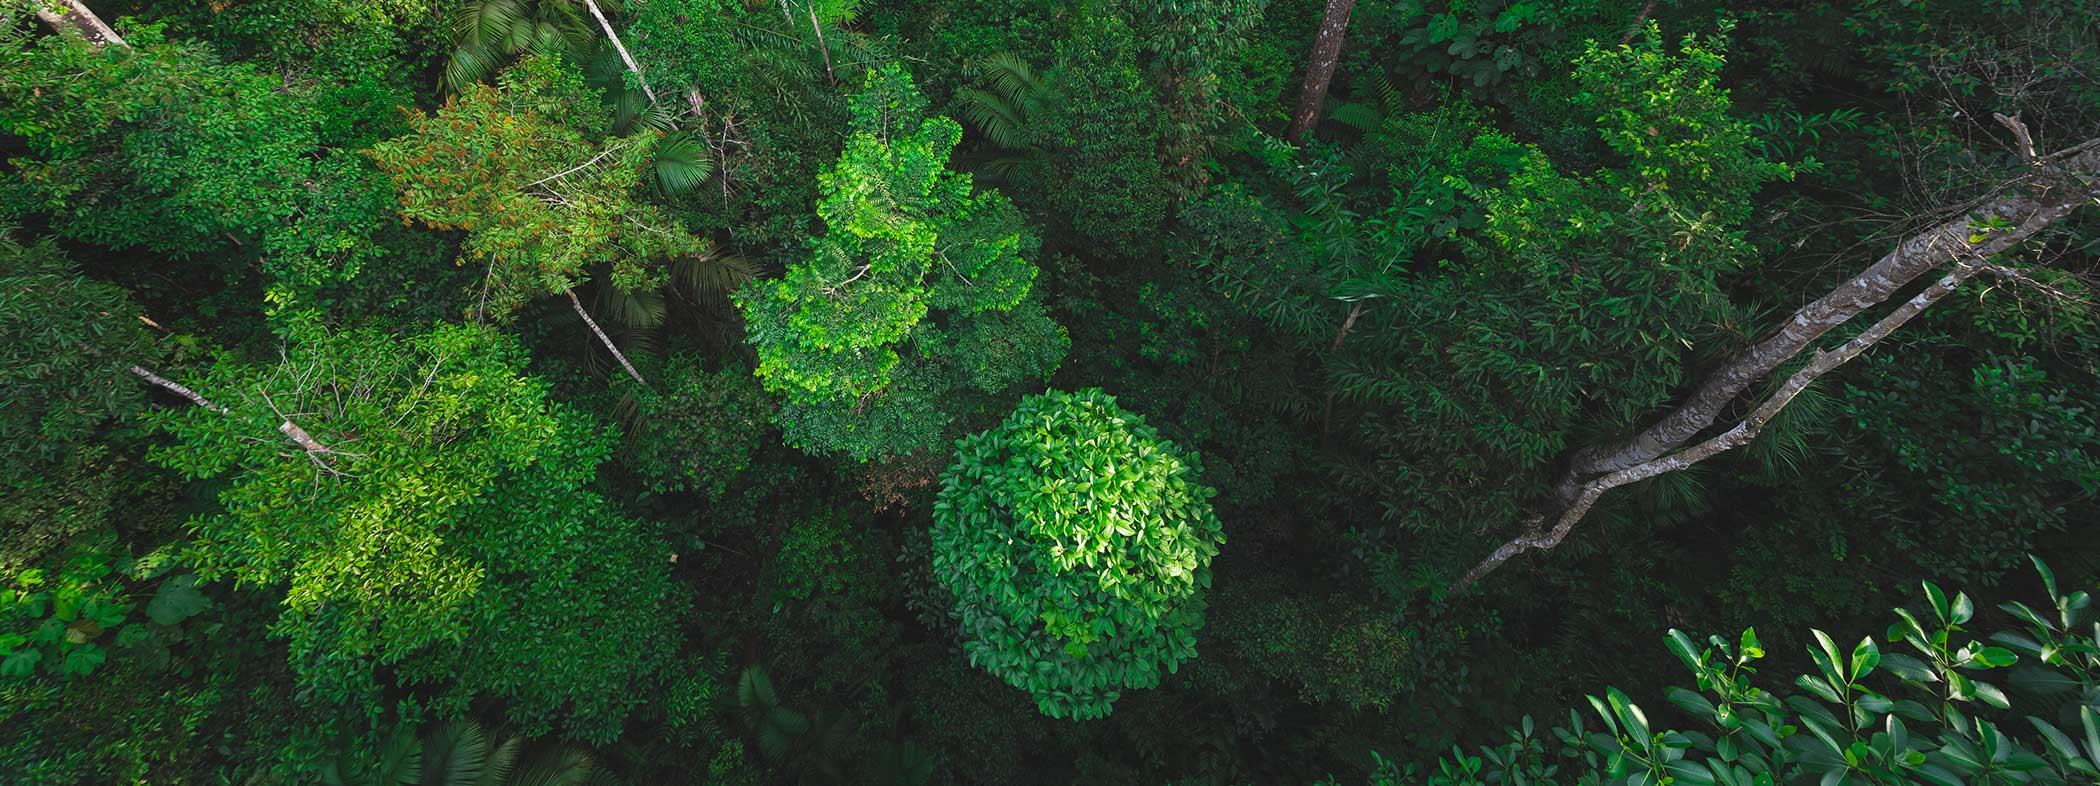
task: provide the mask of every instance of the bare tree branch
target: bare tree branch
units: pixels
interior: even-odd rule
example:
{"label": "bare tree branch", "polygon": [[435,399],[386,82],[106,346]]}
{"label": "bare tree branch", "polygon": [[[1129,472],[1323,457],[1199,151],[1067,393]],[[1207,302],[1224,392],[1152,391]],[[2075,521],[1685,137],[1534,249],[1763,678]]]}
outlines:
{"label": "bare tree branch", "polygon": [[594,0],[584,0],[588,10],[598,23],[629,70],[636,75],[639,84],[652,106],[657,103],[657,98],[647,83],[645,75],[636,60],[631,56]]}
{"label": "bare tree branch", "polygon": [[808,8],[810,22],[822,54],[827,81],[832,84],[836,83],[828,46],[814,10],[813,1]]}
{"label": "bare tree branch", "polygon": [[132,365],[129,369],[132,373],[153,384],[176,394],[208,410],[222,414],[228,413],[225,408],[214,403],[189,388],[162,377],[151,371],[137,365]]}
{"label": "bare tree branch", "polygon": [[1526,533],[1502,545],[1450,587],[1453,592],[1463,590],[1511,558],[1530,550],[1550,549],[1558,545],[1604,493],[1614,488],[1692,466],[1716,455],[1750,443],[1789,404],[1815,380],[1859,356],[1984,268],[1974,260],[1956,262],[1956,269],[1903,304],[1861,334],[1832,351],[1816,350],[1812,359],[1783,383],[1779,390],[1730,430],[1680,451],[1607,474],[1584,484],[1571,503],[1561,510],[1550,531],[1539,531],[1545,517],[1535,517],[1529,522]]}
{"label": "bare tree branch", "polygon": [[130,45],[79,0],[32,0],[36,5],[35,15],[56,33],[65,34],[68,30],[76,33],[89,43],[98,47],[113,44],[124,49],[130,49]]}
{"label": "bare tree branch", "polygon": [[[2100,194],[2100,140],[2093,140],[2046,158],[2034,158],[2036,173],[2008,185],[1959,216],[1906,239],[1870,267],[1795,312],[1776,331],[1706,377],[1686,400],[1640,433],[1620,443],[1575,451],[1542,511],[1525,517],[1520,535],[1501,545],[1449,588],[1462,591],[1516,555],[1556,547],[1607,490],[1687,467],[1749,442],[1811,382],[1867,350],[1978,271],[1999,272],[1988,260],[2049,227]],[[1747,418],[1716,437],[1692,444],[1750,387],[1813,346],[1823,335],[1877,306],[1920,277],[1953,263],[1955,269],[1835,351],[1816,351],[1811,360]],[[2007,127],[2024,129],[2016,120]]]}
{"label": "bare tree branch", "polygon": [[2031,164],[2037,162],[2038,159],[2032,134],[2026,125],[2016,117],[1993,112],[1992,116],[1995,121],[2004,126],[2014,135],[2018,153],[2023,161]]}
{"label": "bare tree branch", "polygon": [[628,375],[643,386],[648,388],[648,383],[622,353],[584,308],[573,289],[563,291],[571,302],[574,309],[591,331],[611,353],[624,369]]}
{"label": "bare tree branch", "polygon": [[[1651,460],[1683,446],[1715,422],[1719,415],[1744,391],[1831,330],[1879,304],[1915,280],[1955,258],[1990,258],[2037,234],[2096,195],[2093,179],[2100,174],[2100,152],[2089,148],[2059,164],[2042,169],[2057,178],[2021,182],[1959,216],[1904,240],[1870,267],[1795,312],[1778,330],[1705,378],[1689,398],[1650,427],[1621,443],[1576,451],[1560,486],[1559,502],[1566,503],[1584,480]],[[1977,236],[1978,227],[2011,227]]]}

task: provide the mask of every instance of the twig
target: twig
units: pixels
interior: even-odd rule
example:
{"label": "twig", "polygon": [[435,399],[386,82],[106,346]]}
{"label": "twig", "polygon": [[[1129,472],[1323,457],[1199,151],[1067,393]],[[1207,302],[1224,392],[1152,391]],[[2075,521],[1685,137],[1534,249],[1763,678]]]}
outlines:
{"label": "twig", "polygon": [[608,147],[582,164],[559,173],[545,177],[527,184],[522,188],[530,188],[552,180],[558,179],[592,166],[607,156],[622,149],[622,145],[615,144]]}

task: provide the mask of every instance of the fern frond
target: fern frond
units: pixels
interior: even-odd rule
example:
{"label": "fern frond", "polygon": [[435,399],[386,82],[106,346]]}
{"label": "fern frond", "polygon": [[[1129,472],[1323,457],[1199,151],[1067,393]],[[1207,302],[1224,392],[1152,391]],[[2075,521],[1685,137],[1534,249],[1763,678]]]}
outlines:
{"label": "fern frond", "polygon": [[1329,119],[1339,122],[1361,133],[1371,133],[1385,123],[1385,113],[1378,108],[1362,103],[1351,102],[1338,105],[1328,113]]}

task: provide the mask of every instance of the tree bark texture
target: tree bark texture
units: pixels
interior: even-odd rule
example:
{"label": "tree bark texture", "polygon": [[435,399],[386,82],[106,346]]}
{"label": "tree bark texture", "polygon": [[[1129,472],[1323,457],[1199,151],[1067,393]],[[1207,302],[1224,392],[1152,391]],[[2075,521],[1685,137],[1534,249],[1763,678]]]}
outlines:
{"label": "tree bark texture", "polygon": [[[1606,490],[1684,468],[1750,441],[1811,382],[1862,353],[1979,270],[1989,269],[1988,260],[2043,231],[2100,194],[2100,138],[2034,162],[2031,174],[2009,183],[1958,216],[1905,239],[1875,263],[1794,312],[1775,331],[1705,377],[1685,400],[1645,429],[1621,442],[1576,450],[1541,511],[1525,518],[1520,535],[1503,544],[1451,586],[1451,591],[1463,590],[1518,554],[1557,546]],[[1749,388],[1810,348],[1822,336],[1881,304],[1914,281],[1951,265],[1953,270],[1835,351],[1820,351],[1749,416],[1722,434],[1694,444]]]}
{"label": "tree bark texture", "polygon": [[576,294],[572,290],[564,290],[574,309],[591,331],[612,354],[629,376],[646,388],[648,384],[584,308]]}
{"label": "tree bark texture", "polygon": [[615,32],[608,20],[594,0],[585,0],[588,11],[595,19],[629,70],[635,74],[642,90],[653,107],[657,103],[657,99],[647,82],[643,71],[636,60],[632,57]]}
{"label": "tree bark texture", "polygon": [[1334,74],[1356,0],[1327,0],[1322,20],[1316,34],[1286,138],[1295,145],[1317,123]]}
{"label": "tree bark texture", "polygon": [[83,3],[79,0],[31,0],[37,3],[36,16],[56,33],[64,34],[72,30],[89,43],[98,46],[113,44],[121,48],[130,49],[129,45]]}

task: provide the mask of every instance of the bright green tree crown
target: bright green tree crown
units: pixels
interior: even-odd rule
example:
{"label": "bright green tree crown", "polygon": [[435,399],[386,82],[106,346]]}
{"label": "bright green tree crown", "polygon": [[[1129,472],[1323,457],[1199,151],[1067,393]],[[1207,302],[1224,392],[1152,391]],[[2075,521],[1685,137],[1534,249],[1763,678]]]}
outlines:
{"label": "bright green tree crown", "polygon": [[1090,718],[1106,715],[1122,689],[1149,688],[1194,655],[1195,635],[1202,625],[1210,579],[1209,565],[1225,538],[1208,501],[1217,492],[1197,482],[1195,461],[1097,388],[1071,393],[1053,391],[1027,399],[998,427],[958,441],[956,462],[944,475],[934,511],[934,575],[958,597],[957,613],[972,662],[1033,695],[1042,711],[1054,717]]}
{"label": "bright green tree crown", "polygon": [[1028,241],[1004,199],[991,192],[973,194],[970,176],[946,169],[946,162],[961,133],[954,121],[941,117],[924,119],[925,102],[900,67],[892,66],[870,74],[867,88],[853,101],[853,132],[835,169],[821,177],[824,195],[817,210],[831,231],[817,240],[811,261],[791,267],[783,279],[763,285],[747,301],[763,380],[796,400],[860,397],[886,386],[899,359],[894,347],[934,308],[965,313],[1011,309],[1027,294],[1036,270],[1018,255]]}

